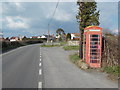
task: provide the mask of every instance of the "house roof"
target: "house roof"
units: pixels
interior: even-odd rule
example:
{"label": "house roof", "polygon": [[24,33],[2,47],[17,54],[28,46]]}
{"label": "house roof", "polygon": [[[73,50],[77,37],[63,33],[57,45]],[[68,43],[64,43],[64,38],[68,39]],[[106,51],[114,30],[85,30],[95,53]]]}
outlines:
{"label": "house roof", "polygon": [[80,36],[80,33],[70,33],[73,34],[76,36]]}
{"label": "house roof", "polygon": [[38,36],[32,36],[32,38],[38,38]]}
{"label": "house roof", "polygon": [[12,37],[9,39],[15,39],[19,37],[17,37]]}

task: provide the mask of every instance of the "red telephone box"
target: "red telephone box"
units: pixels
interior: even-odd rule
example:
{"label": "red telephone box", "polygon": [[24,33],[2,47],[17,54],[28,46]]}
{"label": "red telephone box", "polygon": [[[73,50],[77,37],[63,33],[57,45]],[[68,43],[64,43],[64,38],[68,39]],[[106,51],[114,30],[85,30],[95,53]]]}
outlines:
{"label": "red telephone box", "polygon": [[89,26],[85,28],[84,31],[83,47],[83,58],[90,67],[95,67],[96,68],[101,67],[101,53],[102,49],[101,51],[102,47],[101,49],[102,45],[102,28],[101,28],[97,26]]}

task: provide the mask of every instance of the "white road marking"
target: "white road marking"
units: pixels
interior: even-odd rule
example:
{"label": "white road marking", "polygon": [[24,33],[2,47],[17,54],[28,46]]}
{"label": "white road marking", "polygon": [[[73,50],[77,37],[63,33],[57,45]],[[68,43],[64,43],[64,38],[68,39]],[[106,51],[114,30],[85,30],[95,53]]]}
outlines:
{"label": "white road marking", "polygon": [[40,60],[41,62],[41,59]]}
{"label": "white road marking", "polygon": [[38,88],[42,88],[42,82],[38,82]]}
{"label": "white road marking", "polygon": [[41,58],[41,55],[40,56]]}
{"label": "white road marking", "polygon": [[39,73],[40,76],[42,74],[42,70],[40,68]]}
{"label": "white road marking", "polygon": [[41,63],[39,63],[39,66],[41,66]]}

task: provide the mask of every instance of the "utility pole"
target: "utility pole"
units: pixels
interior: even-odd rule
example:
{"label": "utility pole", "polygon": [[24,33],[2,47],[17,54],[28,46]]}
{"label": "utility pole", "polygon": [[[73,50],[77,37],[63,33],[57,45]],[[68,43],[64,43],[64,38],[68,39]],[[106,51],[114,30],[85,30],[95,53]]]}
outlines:
{"label": "utility pole", "polygon": [[2,32],[2,38],[4,38],[3,33],[3,29]]}
{"label": "utility pole", "polygon": [[0,29],[0,37],[3,38],[3,31],[4,30]]}
{"label": "utility pole", "polygon": [[48,33],[47,42],[49,42],[49,37],[50,39],[49,35],[50,36],[49,24],[48,25]]}

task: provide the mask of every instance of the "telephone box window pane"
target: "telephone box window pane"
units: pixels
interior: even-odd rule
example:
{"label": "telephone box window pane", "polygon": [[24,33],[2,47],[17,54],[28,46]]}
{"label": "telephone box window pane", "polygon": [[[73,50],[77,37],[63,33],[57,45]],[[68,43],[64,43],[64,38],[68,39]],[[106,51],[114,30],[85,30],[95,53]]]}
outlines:
{"label": "telephone box window pane", "polygon": [[90,60],[90,63],[97,63],[97,60]]}
{"label": "telephone box window pane", "polygon": [[90,59],[100,59],[100,57],[96,55],[95,56],[91,56]]}
{"label": "telephone box window pane", "polygon": [[97,46],[90,46],[90,48],[97,48]]}
{"label": "telephone box window pane", "polygon": [[89,51],[93,52],[97,52],[97,49],[92,49]]}
{"label": "telephone box window pane", "polygon": [[90,55],[97,55],[97,53],[90,53]]}
{"label": "telephone box window pane", "polygon": [[101,37],[98,35],[89,35],[92,37]]}
{"label": "telephone box window pane", "polygon": [[91,38],[91,41],[99,41],[99,39],[97,38]]}
{"label": "telephone box window pane", "polygon": [[97,57],[93,56],[94,57],[89,57],[92,59],[99,59]]}
{"label": "telephone box window pane", "polygon": [[99,56],[100,54],[101,53],[91,52],[90,55],[95,55]]}
{"label": "telephone box window pane", "polygon": [[91,45],[95,45],[99,43],[97,42],[90,42]]}

